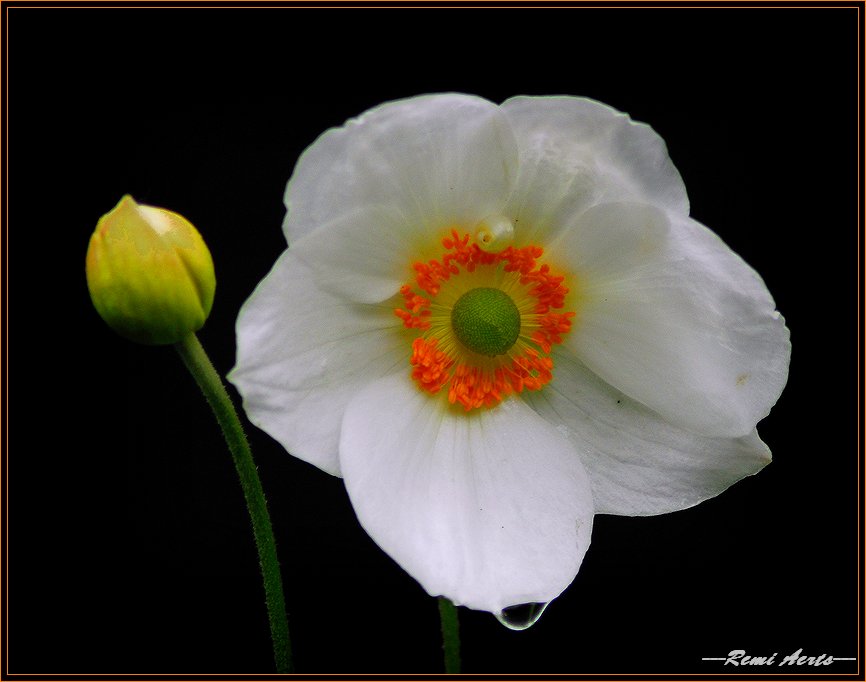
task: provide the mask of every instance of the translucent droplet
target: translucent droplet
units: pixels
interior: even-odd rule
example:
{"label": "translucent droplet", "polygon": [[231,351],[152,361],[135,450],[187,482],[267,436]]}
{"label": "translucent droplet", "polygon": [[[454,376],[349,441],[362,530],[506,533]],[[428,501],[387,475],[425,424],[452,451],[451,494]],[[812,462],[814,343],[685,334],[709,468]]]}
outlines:
{"label": "translucent droplet", "polygon": [[547,607],[549,603],[527,603],[507,607],[499,614],[495,614],[500,623],[509,629],[518,631],[527,629],[537,622]]}
{"label": "translucent droplet", "polygon": [[501,251],[510,246],[513,241],[514,235],[514,228],[512,220],[506,216],[496,214],[488,216],[477,224],[475,232],[475,240],[479,247],[486,251],[493,253]]}

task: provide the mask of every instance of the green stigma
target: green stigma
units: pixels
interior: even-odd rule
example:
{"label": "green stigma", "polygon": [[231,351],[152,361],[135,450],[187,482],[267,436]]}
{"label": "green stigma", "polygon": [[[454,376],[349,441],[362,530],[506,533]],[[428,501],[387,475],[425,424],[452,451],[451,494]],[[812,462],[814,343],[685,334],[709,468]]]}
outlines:
{"label": "green stigma", "polygon": [[473,289],[463,294],[453,306],[451,314],[452,328],[459,341],[468,349],[482,355],[493,357],[506,353],[515,343],[519,334],[521,323],[519,310],[510,296],[496,288],[481,287]]}

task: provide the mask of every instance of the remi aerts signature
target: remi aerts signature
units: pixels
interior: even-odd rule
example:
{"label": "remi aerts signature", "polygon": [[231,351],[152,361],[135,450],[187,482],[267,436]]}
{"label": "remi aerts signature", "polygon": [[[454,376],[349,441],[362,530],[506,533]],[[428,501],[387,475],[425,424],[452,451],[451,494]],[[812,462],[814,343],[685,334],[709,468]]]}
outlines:
{"label": "remi aerts signature", "polygon": [[782,658],[776,651],[770,655],[750,655],[744,650],[735,649],[730,651],[725,657],[703,657],[702,661],[723,661],[724,665],[743,666],[827,666],[839,661],[855,661],[855,657],[837,657],[824,653],[816,655],[806,654],[802,648]]}

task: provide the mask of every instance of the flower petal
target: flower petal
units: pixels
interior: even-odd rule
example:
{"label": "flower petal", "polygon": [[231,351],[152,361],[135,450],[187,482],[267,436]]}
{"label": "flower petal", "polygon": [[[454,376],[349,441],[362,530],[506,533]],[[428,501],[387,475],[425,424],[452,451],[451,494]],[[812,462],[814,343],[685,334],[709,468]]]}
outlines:
{"label": "flower petal", "polygon": [[409,226],[411,224],[398,209],[384,206],[365,206],[340,217],[294,243],[292,250],[314,273],[318,286],[344,298],[363,303],[377,303],[392,297],[402,285],[415,276],[411,267],[423,247]]}
{"label": "flower petal", "polygon": [[516,228],[525,242],[544,243],[560,230],[570,217],[598,203],[623,200],[646,201],[683,215],[689,212],[688,198],[680,175],[669,158],[664,140],[647,125],[632,121],[629,116],[591,99],[570,97],[515,97],[503,103],[502,108],[517,138],[520,156],[520,171],[517,186],[506,213],[516,220]]}
{"label": "flower petal", "polygon": [[605,204],[590,209],[550,248],[550,253],[567,261],[575,277],[577,318],[564,343],[595,373],[621,391],[656,411],[666,420],[706,436],[735,437],[751,433],[756,423],[768,414],[787,381],[790,347],[788,330],[761,278],[714,234],[690,218],[670,215],[657,208],[640,204]]}
{"label": "flower petal", "polygon": [[557,596],[574,578],[589,544],[593,510],[589,482],[572,444],[520,400],[506,400],[494,409],[465,413],[418,391],[403,372],[380,380],[365,388],[347,407],[340,443],[340,460],[348,491],[361,524],[376,542],[433,595],[443,595],[459,604],[496,613],[508,606],[528,602],[546,602]]}
{"label": "flower petal", "polygon": [[400,323],[389,307],[354,304],[317,289],[309,270],[291,251],[285,251],[242,308],[237,323],[237,363],[228,378],[243,396],[243,406],[251,421],[278,441],[293,455],[311,463],[331,474],[339,475],[338,446],[340,426],[347,401],[366,383],[408,364],[409,345],[400,331]]}
{"label": "flower petal", "polygon": [[301,155],[286,191],[285,201],[288,211],[283,228],[290,243],[339,218],[370,205],[391,206],[406,216],[408,231],[437,232],[456,224],[473,225],[488,214],[501,210],[514,183],[517,163],[516,144],[507,122],[497,106],[482,98],[456,94],[443,94],[417,97],[383,104],[348,122],[345,126],[327,131]]}
{"label": "flower petal", "polygon": [[673,426],[644,406],[621,393],[597,377],[568,351],[555,353],[555,378],[542,391],[526,393],[525,400],[542,416],[558,428],[565,429],[581,454],[591,479],[597,513],[628,515],[654,515],[687,508],[715,496],[740,479],[758,472],[771,460],[769,450],[754,430],[749,435],[738,438],[707,438]]}

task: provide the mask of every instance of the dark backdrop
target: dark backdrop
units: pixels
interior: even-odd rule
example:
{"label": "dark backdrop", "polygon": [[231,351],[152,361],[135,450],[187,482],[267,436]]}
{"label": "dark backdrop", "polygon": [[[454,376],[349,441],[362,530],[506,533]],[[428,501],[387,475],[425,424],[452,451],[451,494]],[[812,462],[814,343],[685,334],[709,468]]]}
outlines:
{"label": "dark backdrop", "polygon": [[[793,357],[789,386],[760,430],[776,459],[765,471],[694,509],[654,518],[599,517],[581,573],[534,628],[520,634],[505,630],[488,614],[461,610],[465,671],[483,673],[712,673],[723,669],[700,659],[742,648],[755,655],[806,653],[857,656],[857,551],[856,264],[857,232],[857,11],[853,9],[560,9],[41,8],[13,6],[5,14],[7,34],[8,556],[8,671],[19,673],[268,673],[270,650],[256,557],[236,477],[216,425],[171,348],[136,347],[111,333],[92,309],[84,280],[84,255],[94,223],[124,194],[183,213],[199,227],[214,255],[219,284],[212,316],[199,335],[222,373],[233,367],[235,318],[239,308],[285,246],[281,229],[283,189],[298,156],[321,132],[385,100],[429,92],[462,91],[501,101],[514,94],[574,94],[596,98],[649,123],[663,136],[690,192],[693,216],[710,226],[763,275],[792,331]],[[297,666],[301,672],[436,673],[440,665],[436,602],[374,545],[357,524],[341,481],[289,456],[270,438],[250,425],[249,434],[270,503],[284,569]],[[852,672],[852,664],[837,663],[818,672]]]}

